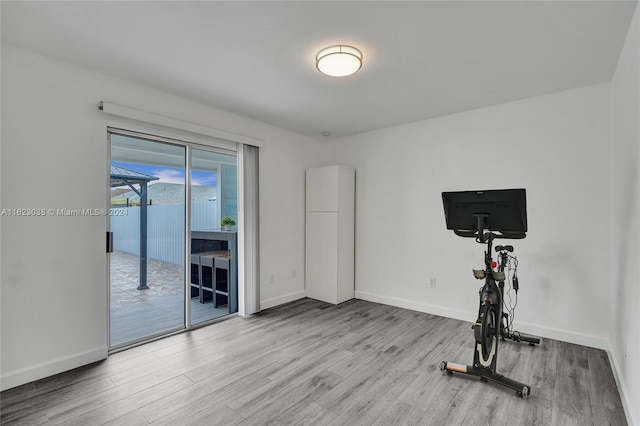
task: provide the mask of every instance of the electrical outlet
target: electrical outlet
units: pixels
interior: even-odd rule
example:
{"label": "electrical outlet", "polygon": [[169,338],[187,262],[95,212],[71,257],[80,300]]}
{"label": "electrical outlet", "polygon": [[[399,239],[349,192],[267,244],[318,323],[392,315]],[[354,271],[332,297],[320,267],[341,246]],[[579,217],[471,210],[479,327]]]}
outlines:
{"label": "electrical outlet", "polygon": [[296,278],[296,275],[297,273],[296,269],[292,269],[291,274],[291,278]]}
{"label": "electrical outlet", "polygon": [[270,283],[273,284],[275,283],[275,274],[271,274],[270,277]]}
{"label": "electrical outlet", "polygon": [[436,288],[436,280],[437,282],[436,278],[430,278],[429,283],[429,288]]}

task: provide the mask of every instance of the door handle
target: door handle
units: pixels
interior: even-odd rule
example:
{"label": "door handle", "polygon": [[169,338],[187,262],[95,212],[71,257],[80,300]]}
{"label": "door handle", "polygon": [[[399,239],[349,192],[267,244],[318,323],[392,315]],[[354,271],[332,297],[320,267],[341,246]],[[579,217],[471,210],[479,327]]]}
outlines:
{"label": "door handle", "polygon": [[110,231],[106,232],[106,253],[112,253],[113,251],[113,232],[108,232]]}

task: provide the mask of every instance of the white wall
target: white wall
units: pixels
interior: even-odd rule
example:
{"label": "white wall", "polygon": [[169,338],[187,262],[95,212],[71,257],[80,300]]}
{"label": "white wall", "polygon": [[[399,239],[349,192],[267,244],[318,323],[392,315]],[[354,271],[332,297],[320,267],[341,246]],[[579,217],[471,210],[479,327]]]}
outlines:
{"label": "white wall", "polygon": [[611,194],[613,243],[611,257],[612,268],[610,298],[612,308],[610,319],[610,355],[619,380],[618,384],[626,401],[627,416],[632,422],[640,426],[640,338],[640,262],[640,8],[637,7],[616,71],[612,85],[613,125],[612,140],[613,161]]}
{"label": "white wall", "polygon": [[[106,125],[120,123],[97,109],[98,100],[106,100],[265,141],[260,153],[262,308],[304,296],[304,170],[322,156],[322,145],[306,137],[121,80],[2,44],[2,131],[1,208],[106,208],[108,169]],[[1,300],[1,373],[3,389],[59,372],[105,357],[107,349],[107,298],[105,239],[106,217],[2,217]]]}
{"label": "white wall", "polygon": [[[332,143],[335,158],[356,168],[356,297],[472,321],[476,318],[479,282],[473,279],[471,269],[483,267],[483,246],[445,230],[441,191],[510,188],[527,188],[529,231],[526,239],[512,242],[519,260],[520,293],[515,322],[516,330],[602,348],[607,347],[609,306],[606,302],[611,269],[608,259],[610,243],[609,220],[610,162],[610,85],[603,84],[477,110],[344,138]],[[428,288],[429,278],[436,278],[436,289]]]}
{"label": "white wall", "polygon": [[[305,143],[298,142],[308,140],[303,137],[290,135],[284,144],[269,144],[260,150],[260,297],[261,301],[260,308],[264,309],[305,297],[304,286],[305,180],[305,170],[316,165],[318,161],[326,162],[327,151],[322,144],[316,141]],[[271,133],[265,132],[266,140],[278,140],[283,132],[272,129]]]}

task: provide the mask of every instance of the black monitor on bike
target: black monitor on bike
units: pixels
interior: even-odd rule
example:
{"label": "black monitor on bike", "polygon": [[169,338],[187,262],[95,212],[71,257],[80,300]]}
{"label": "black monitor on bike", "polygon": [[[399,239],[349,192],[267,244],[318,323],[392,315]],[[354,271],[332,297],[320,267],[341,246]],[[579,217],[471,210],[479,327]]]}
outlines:
{"label": "black monitor on bike", "polygon": [[489,231],[495,238],[507,238],[518,239],[525,238],[527,230],[526,189],[503,189],[500,190],[466,191],[446,192],[442,193],[446,223],[447,229],[453,230],[455,234],[464,237],[475,237],[481,241],[485,240],[484,231]]}

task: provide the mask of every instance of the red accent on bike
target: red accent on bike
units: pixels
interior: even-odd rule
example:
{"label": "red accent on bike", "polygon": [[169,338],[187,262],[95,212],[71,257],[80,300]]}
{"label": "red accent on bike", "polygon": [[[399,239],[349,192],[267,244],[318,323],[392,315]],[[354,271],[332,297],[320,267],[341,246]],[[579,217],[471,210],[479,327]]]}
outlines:
{"label": "red accent on bike", "polygon": [[497,263],[496,261],[492,261],[492,268],[496,268],[497,267]]}

